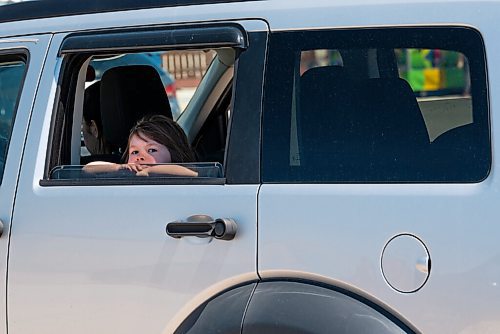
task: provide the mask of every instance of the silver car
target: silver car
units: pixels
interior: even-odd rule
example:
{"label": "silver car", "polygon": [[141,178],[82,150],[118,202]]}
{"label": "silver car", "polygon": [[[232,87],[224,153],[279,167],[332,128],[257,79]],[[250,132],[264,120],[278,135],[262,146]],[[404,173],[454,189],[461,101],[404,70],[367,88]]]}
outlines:
{"label": "silver car", "polygon": [[[499,70],[498,16],[500,1],[389,1],[291,0],[247,1],[227,0],[75,1],[70,5],[42,0],[2,6],[0,12],[0,103],[1,145],[0,223],[0,288],[0,334],[53,333],[246,333],[500,333],[500,254],[497,199],[500,182],[495,166],[499,145],[496,93]],[[181,115],[175,116],[156,66],[142,63],[110,69],[100,77],[100,100],[104,139],[114,148],[97,157],[99,164],[116,169],[97,170],[81,165],[81,126],[88,69],[102,59],[164,53],[173,54],[169,73],[181,73],[194,92]],[[181,128],[196,157],[187,162],[174,159],[160,163],[111,163],[108,155],[129,156],[129,134],[137,119],[152,114]],[[191,173],[143,173],[154,166]],[[14,79],[5,73],[14,65],[20,71]],[[163,152],[173,153],[177,146],[160,144]]]}

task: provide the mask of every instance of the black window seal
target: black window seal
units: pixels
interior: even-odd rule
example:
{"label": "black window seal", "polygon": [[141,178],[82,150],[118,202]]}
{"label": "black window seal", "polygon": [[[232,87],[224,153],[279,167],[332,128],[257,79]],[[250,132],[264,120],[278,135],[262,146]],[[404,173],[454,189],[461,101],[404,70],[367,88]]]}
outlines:
{"label": "black window seal", "polygon": [[114,178],[112,179],[99,178],[93,179],[89,178],[81,179],[70,179],[66,180],[56,179],[43,179],[39,181],[39,185],[44,187],[73,186],[124,186],[157,185],[223,185],[227,182],[225,178],[200,178],[178,177],[153,177],[149,176],[147,177]]}
{"label": "black window seal", "polygon": [[[73,117],[73,110],[78,72],[72,69],[76,68],[80,68],[88,57],[83,55],[77,55],[73,57],[68,57],[63,60],[60,71],[60,75],[58,81],[52,113],[51,124],[49,132],[49,138],[43,178],[45,180],[49,179],[49,171],[55,166],[61,164],[61,158],[63,147],[61,136],[68,131],[68,123],[63,121],[60,125],[61,118],[69,117],[72,121]],[[61,104],[62,108],[58,108]],[[65,129],[61,128],[65,125]]]}
{"label": "black window seal", "polygon": [[[230,110],[238,110],[232,113],[228,127],[225,161],[227,184],[261,184],[261,135],[264,89],[264,76],[266,68],[267,58],[268,32],[251,32],[249,38],[252,47],[240,56],[236,64],[233,81],[233,87]],[[235,131],[239,136],[230,135]]]}

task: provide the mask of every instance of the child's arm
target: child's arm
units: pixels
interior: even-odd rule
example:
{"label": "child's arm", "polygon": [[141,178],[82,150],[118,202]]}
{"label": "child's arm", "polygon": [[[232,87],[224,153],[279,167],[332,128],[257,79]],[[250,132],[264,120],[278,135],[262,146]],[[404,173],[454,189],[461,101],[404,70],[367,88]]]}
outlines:
{"label": "child's arm", "polygon": [[129,170],[137,173],[138,172],[144,169],[145,166],[133,164],[119,164],[101,161],[96,161],[88,164],[83,167],[83,171],[90,173],[97,173],[116,172],[120,170]]}
{"label": "child's arm", "polygon": [[185,167],[178,165],[156,165],[152,166],[143,166],[144,168],[136,173],[137,176],[148,176],[152,174],[160,174],[180,176],[189,177],[197,177],[198,173]]}
{"label": "child's arm", "polygon": [[135,172],[137,176],[148,176],[152,174],[159,174],[180,176],[189,177],[197,177],[198,173],[187,168],[179,165],[154,165],[154,166],[135,164],[119,164],[107,162],[100,161],[96,161],[88,164],[83,167],[83,171],[90,173],[102,173],[117,172],[121,170],[128,170],[132,172]]}

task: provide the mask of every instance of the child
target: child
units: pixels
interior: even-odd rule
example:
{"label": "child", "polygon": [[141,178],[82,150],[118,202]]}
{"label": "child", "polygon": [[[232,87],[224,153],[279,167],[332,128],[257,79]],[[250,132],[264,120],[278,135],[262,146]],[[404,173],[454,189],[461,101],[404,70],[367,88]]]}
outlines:
{"label": "child", "polygon": [[171,119],[163,115],[151,115],[142,119],[132,128],[129,136],[127,148],[124,153],[123,160],[128,162],[124,164],[117,164],[99,161],[90,163],[84,166],[83,170],[87,172],[94,173],[112,172],[122,170],[129,170],[136,173],[139,176],[148,176],[152,174],[164,174],[180,176],[195,177],[197,173],[185,167],[177,165],[155,165],[153,164],[172,163],[183,163],[195,161],[194,154],[182,129]]}

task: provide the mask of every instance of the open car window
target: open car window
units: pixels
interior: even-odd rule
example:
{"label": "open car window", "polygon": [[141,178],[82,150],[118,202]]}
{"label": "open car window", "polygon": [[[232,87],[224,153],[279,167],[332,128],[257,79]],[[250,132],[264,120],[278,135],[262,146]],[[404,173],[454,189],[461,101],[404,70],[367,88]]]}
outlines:
{"label": "open car window", "polygon": [[[135,179],[135,174],[125,170],[89,173],[84,167],[89,164],[100,162],[114,164],[127,164],[127,146],[131,129],[142,119],[157,115],[168,118],[174,127],[181,129],[192,150],[189,158],[178,159],[178,145],[162,143],[171,153],[171,161],[154,161],[158,164],[171,163],[191,169],[198,180],[210,178],[225,178],[224,163],[232,97],[234,68],[239,52],[232,47],[223,45],[217,48],[203,47],[196,48],[183,46],[179,49],[150,49],[118,50],[75,53],[64,55],[61,93],[54,122],[52,150],[47,169],[47,180],[76,180],[129,178]],[[179,174],[153,174],[157,178],[179,178]]]}

